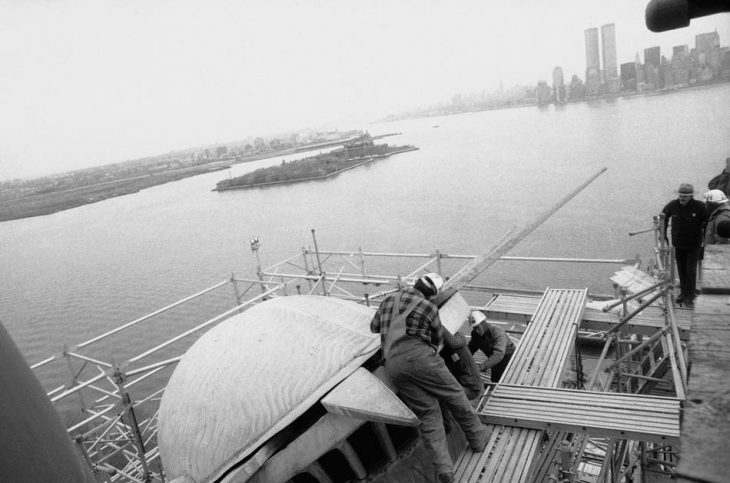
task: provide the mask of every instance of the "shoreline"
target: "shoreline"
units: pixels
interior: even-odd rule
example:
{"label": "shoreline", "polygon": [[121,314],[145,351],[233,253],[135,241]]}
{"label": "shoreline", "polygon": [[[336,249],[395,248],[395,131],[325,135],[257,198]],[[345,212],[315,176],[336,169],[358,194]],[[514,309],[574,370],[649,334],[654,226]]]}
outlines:
{"label": "shoreline", "polygon": [[[292,155],[323,148],[321,144],[298,147],[272,152],[262,153],[240,158],[228,158],[201,165],[177,169],[164,172],[74,187],[58,191],[30,195],[18,198],[0,200],[0,222],[16,220],[48,215],[109,199],[135,193],[145,189],[194,176],[227,169],[234,165],[282,156]],[[351,138],[326,143],[331,146],[347,143]],[[388,133],[378,137],[394,136],[402,133]]]}
{"label": "shoreline", "polygon": [[408,147],[385,154],[368,156],[367,158],[361,158],[363,161],[354,165],[335,171],[326,175],[320,176],[277,181],[266,182],[235,186],[213,188],[211,191],[226,191],[248,189],[265,187],[283,185],[309,181],[323,180],[358,167],[383,159],[395,154],[418,150],[418,147]]}

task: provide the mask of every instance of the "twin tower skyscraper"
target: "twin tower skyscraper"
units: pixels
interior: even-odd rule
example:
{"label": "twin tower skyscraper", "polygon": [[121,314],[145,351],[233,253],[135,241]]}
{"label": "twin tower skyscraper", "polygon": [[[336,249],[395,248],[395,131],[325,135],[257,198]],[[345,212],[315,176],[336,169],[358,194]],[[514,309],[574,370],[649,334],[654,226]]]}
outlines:
{"label": "twin tower skyscraper", "polygon": [[[615,24],[611,23],[601,26],[601,57],[599,57],[599,41],[597,28],[585,29],[586,61],[586,89],[588,94],[595,95],[601,93],[618,93],[620,88],[617,59]],[[600,62],[602,57],[603,69]]]}

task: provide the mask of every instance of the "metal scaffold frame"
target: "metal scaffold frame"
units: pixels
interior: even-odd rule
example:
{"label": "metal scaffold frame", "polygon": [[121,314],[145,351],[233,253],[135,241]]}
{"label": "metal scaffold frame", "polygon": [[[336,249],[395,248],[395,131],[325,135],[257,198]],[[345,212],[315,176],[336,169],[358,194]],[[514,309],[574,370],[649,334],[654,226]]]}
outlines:
{"label": "metal scaffold frame", "polygon": [[[445,254],[437,250],[432,253],[399,253],[355,251],[325,251],[318,248],[315,233],[312,229],[313,249],[303,249],[300,253],[262,270],[259,256],[260,242],[256,237],[249,243],[258,263],[256,279],[233,276],[194,294],[76,345],[64,347],[62,351],[31,366],[35,371],[53,364],[64,364],[70,374],[70,382],[49,390],[47,394],[54,405],[74,398],[80,411],[68,430],[82,457],[94,471],[98,481],[165,482],[165,476],[157,443],[157,411],[168,376],[164,376],[163,371],[173,368],[183,356],[162,358],[162,350],[175,343],[196,335],[268,298],[298,294],[319,294],[358,302],[369,306],[378,304],[385,296],[414,281],[419,275],[432,271],[453,273],[478,256]],[[204,295],[230,286],[233,290],[234,302],[233,307],[193,327],[156,344],[121,362],[99,360],[84,353],[90,347],[101,347],[113,335],[126,334],[134,330],[143,330],[159,315],[194,302]],[[501,256],[499,260],[524,262],[576,263],[625,265],[637,263],[632,259],[592,259]],[[509,289],[468,284],[461,290],[481,293],[497,293]],[[397,266],[393,271],[370,271],[368,260],[387,261],[388,267]],[[150,391],[141,391],[142,382],[164,378],[164,382]],[[444,263],[454,264],[445,271]]]}
{"label": "metal scaffold frame", "polygon": [[[654,233],[654,265],[652,269],[656,283],[629,296],[625,290],[619,290],[619,299],[615,302],[604,306],[603,310],[608,311],[615,307],[621,307],[620,320],[616,325],[602,335],[604,346],[597,365],[586,387],[589,390],[609,391],[612,387],[616,392],[647,393],[659,384],[668,384],[678,400],[686,400],[688,375],[686,357],[686,348],[680,338],[675,311],[675,300],[674,296],[676,273],[673,248],[668,245],[665,230],[664,215],[654,216],[652,228],[631,234],[650,232]],[[657,473],[670,477],[675,473],[678,460],[678,450],[670,445],[617,439],[610,439],[605,442],[600,472],[595,479],[596,483],[627,481],[645,481],[646,473]],[[664,327],[653,335],[641,341],[631,339],[627,330],[627,323],[643,310],[658,301],[664,317]],[[639,302],[639,307],[630,312],[627,307],[631,300]],[[606,362],[608,351],[613,346],[615,361]],[[664,377],[664,371],[669,371],[670,378]],[[642,373],[647,367],[650,373]],[[608,374],[602,379],[598,376]],[[646,363],[651,358],[651,364]]]}

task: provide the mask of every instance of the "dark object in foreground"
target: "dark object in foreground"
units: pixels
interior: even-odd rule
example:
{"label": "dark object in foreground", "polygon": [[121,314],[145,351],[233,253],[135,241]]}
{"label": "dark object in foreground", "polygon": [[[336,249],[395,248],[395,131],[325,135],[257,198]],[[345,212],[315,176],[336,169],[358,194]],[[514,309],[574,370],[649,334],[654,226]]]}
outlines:
{"label": "dark object in foreground", "polygon": [[724,12],[730,12],[730,2],[723,0],[653,0],[646,6],[645,19],[646,25],[648,29],[654,32],[661,32],[686,27],[690,24],[691,19],[697,18]]}

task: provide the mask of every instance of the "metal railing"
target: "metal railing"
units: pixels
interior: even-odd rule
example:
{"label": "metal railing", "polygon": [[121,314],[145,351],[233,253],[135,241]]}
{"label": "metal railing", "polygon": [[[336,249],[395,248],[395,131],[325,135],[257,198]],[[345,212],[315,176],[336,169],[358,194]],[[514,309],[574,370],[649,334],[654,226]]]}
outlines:
{"label": "metal railing", "polygon": [[[70,382],[47,391],[48,396],[54,405],[70,404],[70,398],[77,398],[76,406],[81,408],[68,430],[84,460],[89,464],[99,481],[164,482],[165,476],[157,443],[157,414],[161,397],[173,367],[181,360],[184,351],[170,357],[170,346],[183,341],[268,298],[305,293],[314,293],[350,300],[369,305],[376,304],[385,296],[406,284],[411,284],[421,274],[434,270],[447,276],[444,264],[455,265],[447,271],[453,273],[473,259],[475,255],[451,255],[438,251],[418,254],[353,251],[320,251],[312,229],[315,249],[303,249],[301,253],[262,270],[260,262],[258,239],[251,239],[251,248],[258,260],[256,279],[233,276],[194,294],[76,345],[65,347],[59,352],[30,366],[37,371],[55,364],[64,364],[70,375]],[[193,327],[174,335],[119,362],[94,357],[83,352],[93,347],[103,350],[110,337],[145,330],[161,315],[173,309],[182,309],[205,295],[229,286],[233,288],[234,306]],[[507,261],[564,263],[631,264],[636,261],[629,259],[585,259],[530,257],[502,257]],[[398,262],[385,264],[391,269],[374,272],[365,262],[374,260],[382,265],[384,260]],[[485,292],[487,288],[476,285],[466,285],[464,291]],[[146,366],[138,365],[144,359],[150,361]]]}

